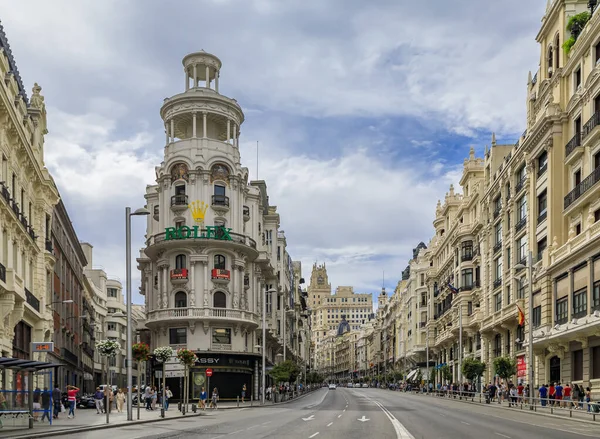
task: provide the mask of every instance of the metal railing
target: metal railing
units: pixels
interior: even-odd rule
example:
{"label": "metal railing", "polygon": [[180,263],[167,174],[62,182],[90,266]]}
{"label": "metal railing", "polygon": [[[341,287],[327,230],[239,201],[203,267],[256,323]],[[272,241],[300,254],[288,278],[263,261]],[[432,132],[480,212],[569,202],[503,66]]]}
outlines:
{"label": "metal railing", "polygon": [[179,194],[181,195],[175,195],[171,197],[171,206],[187,206],[188,204],[188,197],[187,195],[183,195]]}
{"label": "metal railing", "polygon": [[564,201],[564,209],[568,208],[572,204],[578,199],[586,192],[594,186],[600,179],[600,167],[597,167],[594,171],[573,189],[570,193],[565,196]]}
{"label": "metal railing", "polygon": [[229,207],[229,197],[228,197],[224,195],[213,195],[212,198],[212,205],[215,206],[225,206]]}
{"label": "metal railing", "polygon": [[595,112],[585,124],[582,128],[582,131],[581,136],[583,140],[586,137],[593,131],[596,126],[600,125],[600,112]]}
{"label": "metal railing", "polygon": [[527,219],[527,217],[525,216],[519,220],[515,226],[515,233],[519,232],[521,230],[525,227]]}
{"label": "metal railing", "polygon": [[6,269],[4,265],[0,263],[0,281],[6,282]]}
{"label": "metal railing", "polygon": [[38,298],[34,295],[26,288],[25,287],[26,302],[31,306],[37,311],[39,312],[40,310],[40,302]]}
{"label": "metal railing", "polygon": [[582,138],[580,131],[574,135],[574,137],[566,144],[565,149],[565,158],[569,157],[577,147],[581,146],[581,142]]}
{"label": "metal railing", "polygon": [[493,253],[495,253],[499,251],[501,249],[502,245],[502,241],[500,241],[496,243],[493,248]]}

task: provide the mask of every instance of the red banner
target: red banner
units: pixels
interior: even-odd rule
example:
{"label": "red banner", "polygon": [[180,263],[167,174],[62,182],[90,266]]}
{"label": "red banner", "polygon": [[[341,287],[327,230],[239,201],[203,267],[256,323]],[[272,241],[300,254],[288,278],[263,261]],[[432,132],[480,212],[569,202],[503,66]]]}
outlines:
{"label": "red banner", "polygon": [[517,357],[517,377],[526,377],[526,367],[527,369],[525,355],[524,355]]}

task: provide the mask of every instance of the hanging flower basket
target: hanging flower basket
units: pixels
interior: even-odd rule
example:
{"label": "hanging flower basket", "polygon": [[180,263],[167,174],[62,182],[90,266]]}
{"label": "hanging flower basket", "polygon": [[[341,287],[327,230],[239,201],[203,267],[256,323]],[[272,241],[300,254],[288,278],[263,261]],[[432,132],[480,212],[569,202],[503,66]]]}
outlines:
{"label": "hanging flower basket", "polygon": [[153,352],[154,355],[158,361],[163,362],[163,363],[167,361],[172,357],[174,352],[172,348],[169,346],[165,346],[161,347],[157,347]]}
{"label": "hanging flower basket", "polygon": [[133,358],[137,361],[147,361],[149,357],[150,353],[150,348],[148,344],[142,342],[140,343],[136,343],[132,345],[132,352]]}
{"label": "hanging flower basket", "polygon": [[191,351],[185,348],[182,348],[177,351],[177,357],[179,361],[181,364],[189,367],[195,364],[195,363],[197,359],[196,354]]}
{"label": "hanging flower basket", "polygon": [[110,357],[114,357],[121,348],[120,344],[118,342],[111,340],[102,340],[97,342],[95,346],[99,353],[103,356]]}

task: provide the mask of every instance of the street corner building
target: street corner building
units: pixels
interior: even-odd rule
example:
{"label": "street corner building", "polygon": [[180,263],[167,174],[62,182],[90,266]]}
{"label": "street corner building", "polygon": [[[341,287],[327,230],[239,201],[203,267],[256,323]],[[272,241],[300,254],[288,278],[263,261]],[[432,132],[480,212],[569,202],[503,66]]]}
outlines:
{"label": "street corner building", "polygon": [[[241,388],[246,385],[246,397],[258,398],[260,381],[259,371],[262,357],[261,320],[262,300],[266,300],[267,329],[266,346],[267,366],[272,365],[282,356],[300,361],[306,350],[300,347],[302,330],[308,326],[305,317],[306,304],[300,290],[300,264],[292,261],[286,251],[286,238],[283,230],[279,230],[280,219],[276,206],[270,206],[265,181],[249,181],[249,170],[241,165],[239,146],[240,128],[244,121],[244,114],[236,100],[219,94],[220,59],[202,51],[184,56],[185,90],[164,100],[160,113],[165,125],[166,140],[164,160],[156,169],[156,184],[146,187],[147,208],[153,213],[148,217],[146,246],[141,252],[138,262],[142,275],[141,291],[145,298],[147,317],[146,325],[151,335],[151,348],[168,345],[175,349],[185,347],[197,353],[198,361],[190,372],[190,393],[195,399],[203,387],[218,388],[221,399],[233,399],[241,395]],[[178,399],[183,371],[175,358],[165,364],[166,383]],[[213,369],[212,377],[207,376],[206,369]],[[152,377],[161,376],[157,369]]]}

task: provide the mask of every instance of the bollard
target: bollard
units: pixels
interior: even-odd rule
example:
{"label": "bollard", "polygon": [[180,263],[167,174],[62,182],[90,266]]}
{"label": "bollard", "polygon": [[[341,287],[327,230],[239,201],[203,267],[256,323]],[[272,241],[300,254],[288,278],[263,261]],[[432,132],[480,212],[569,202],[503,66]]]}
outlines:
{"label": "bollard", "polygon": [[569,410],[569,417],[572,418],[572,406]]}
{"label": "bollard", "polygon": [[253,400],[255,399],[251,398],[250,401],[251,408],[253,405]]}
{"label": "bollard", "polygon": [[239,396],[237,396],[236,398],[236,402],[238,409],[239,407]]}
{"label": "bollard", "polygon": [[196,404],[192,404],[191,408],[193,413],[196,413],[197,411],[197,406]]}
{"label": "bollard", "polygon": [[185,415],[186,413],[186,405],[183,405],[182,408],[182,414]]}
{"label": "bollard", "polygon": [[161,418],[165,418],[165,411],[164,407],[161,407]]}
{"label": "bollard", "polygon": [[178,407],[178,411],[180,411],[181,413],[182,409],[182,403],[180,402],[178,402],[178,406],[176,407]]}

